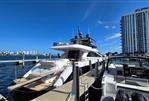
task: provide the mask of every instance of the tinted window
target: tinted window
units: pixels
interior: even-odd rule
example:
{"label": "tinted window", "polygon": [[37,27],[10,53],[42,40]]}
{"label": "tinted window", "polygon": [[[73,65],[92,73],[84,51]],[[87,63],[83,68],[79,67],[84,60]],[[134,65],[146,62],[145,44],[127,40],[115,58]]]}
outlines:
{"label": "tinted window", "polygon": [[79,55],[80,51],[74,50],[72,50],[68,52],[68,57],[69,59],[73,59],[78,60],[79,59]]}
{"label": "tinted window", "polygon": [[88,57],[100,57],[100,55],[98,55],[98,54],[93,52],[89,52],[87,56]]}

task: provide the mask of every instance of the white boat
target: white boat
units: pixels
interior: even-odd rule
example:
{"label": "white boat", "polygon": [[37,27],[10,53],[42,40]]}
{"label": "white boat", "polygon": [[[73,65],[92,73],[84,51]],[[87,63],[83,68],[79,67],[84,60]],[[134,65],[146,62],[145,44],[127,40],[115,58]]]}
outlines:
{"label": "white boat", "polygon": [[0,101],[8,101],[4,96],[0,94]]}
{"label": "white boat", "polygon": [[[28,89],[32,91],[41,91],[53,88],[53,87],[57,87],[62,85],[66,82],[70,80],[72,80],[72,60],[74,60],[78,62],[78,66],[82,72],[82,75],[90,70],[89,65],[89,61],[91,61],[91,63],[93,66],[93,68],[96,62],[97,64],[97,61],[102,61],[103,59],[103,57],[98,51],[95,47],[86,45],[87,44],[73,43],[72,41],[69,43],[64,43],[60,42],[58,43],[54,43],[54,45],[51,49],[63,51],[64,52],[59,59],[53,60],[43,60],[29,71],[21,78],[14,80],[15,84],[20,86],[17,86],[13,85],[12,88],[10,85],[9,89],[14,90],[20,90],[20,87],[22,88]],[[30,81],[32,82],[29,82]],[[36,82],[33,82],[34,81]]]}
{"label": "white boat", "polygon": [[109,59],[108,64],[102,78],[102,96],[101,101],[149,101],[149,63],[149,59],[142,57],[117,57]]}
{"label": "white boat", "polygon": [[[77,65],[80,69],[81,72],[82,70],[82,74],[83,74],[89,71],[90,70],[89,65],[89,61],[91,61],[91,64],[94,65],[95,65],[95,62],[96,64],[98,60],[101,61],[103,60],[103,56],[102,55],[98,53],[97,49],[87,46],[79,44],[69,44],[71,45],[58,46],[52,47],[53,49],[58,50],[63,50],[64,52],[64,53],[61,58],[66,59],[66,58],[70,60],[71,61],[73,59],[77,60],[78,65]],[[70,63],[68,67],[63,71],[57,80],[54,84],[55,87],[60,86],[69,78],[72,73],[72,63]],[[71,78],[72,80],[72,77]]]}

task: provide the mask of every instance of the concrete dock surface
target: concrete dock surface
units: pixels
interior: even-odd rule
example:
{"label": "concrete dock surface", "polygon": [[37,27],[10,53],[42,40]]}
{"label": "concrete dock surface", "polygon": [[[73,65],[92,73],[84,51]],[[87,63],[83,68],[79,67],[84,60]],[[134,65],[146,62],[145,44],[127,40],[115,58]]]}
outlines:
{"label": "concrete dock surface", "polygon": [[[74,96],[72,94],[71,96],[72,85],[73,81],[71,80],[72,81],[68,82],[65,84],[50,91],[32,100],[33,101],[72,101],[74,100]],[[79,85],[80,93],[80,97],[85,91],[85,86],[86,84],[88,88],[89,87],[95,82],[95,78],[92,72],[87,72],[87,73],[79,77],[80,81],[80,87]],[[86,91],[88,89],[87,87]]]}

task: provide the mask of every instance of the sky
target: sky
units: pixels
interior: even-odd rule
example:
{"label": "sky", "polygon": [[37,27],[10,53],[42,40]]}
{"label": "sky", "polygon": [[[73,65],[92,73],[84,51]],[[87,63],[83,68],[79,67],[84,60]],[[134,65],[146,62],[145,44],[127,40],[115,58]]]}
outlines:
{"label": "sky", "polygon": [[56,53],[53,50],[49,49],[53,44],[53,42],[62,41],[67,41],[77,35],[77,31],[78,25],[84,37],[88,31],[91,37],[96,40],[96,42],[99,51],[104,53],[107,52],[114,52],[116,51],[121,52],[121,45],[120,22],[121,16],[135,11],[135,9],[146,7],[149,7],[149,0],[0,0],[0,50],[15,51],[29,51],[36,50],[41,53]]}

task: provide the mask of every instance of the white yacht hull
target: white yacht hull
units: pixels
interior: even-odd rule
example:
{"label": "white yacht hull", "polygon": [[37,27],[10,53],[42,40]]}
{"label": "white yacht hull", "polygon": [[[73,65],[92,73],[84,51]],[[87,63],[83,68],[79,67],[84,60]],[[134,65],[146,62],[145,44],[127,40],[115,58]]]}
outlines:
{"label": "white yacht hull", "polygon": [[[54,84],[55,88],[56,87],[60,86],[64,84],[64,81],[65,83],[67,79],[73,80],[72,79],[70,76],[72,75],[72,69],[73,69],[72,65],[68,65],[58,78]],[[77,67],[78,66],[83,74],[87,72],[91,69],[90,66],[89,61],[85,61],[81,62],[76,62],[78,63]],[[91,64],[93,69],[95,67],[95,63],[96,63],[99,61],[95,60],[90,62],[93,64]]]}
{"label": "white yacht hull", "polygon": [[[35,66],[29,71],[21,78],[19,78],[15,80],[14,79],[14,83],[16,86],[16,87],[11,87],[8,88],[14,88],[18,87],[19,89],[21,86],[20,87],[21,83],[22,85],[22,87],[32,90],[37,91],[41,91],[46,89],[50,86],[53,86],[53,84],[57,78],[65,68],[65,65],[66,67],[69,61],[68,59],[60,59],[52,61],[46,60],[39,63]],[[38,78],[40,79],[35,79]],[[19,85],[19,86],[18,86],[16,85]]]}

